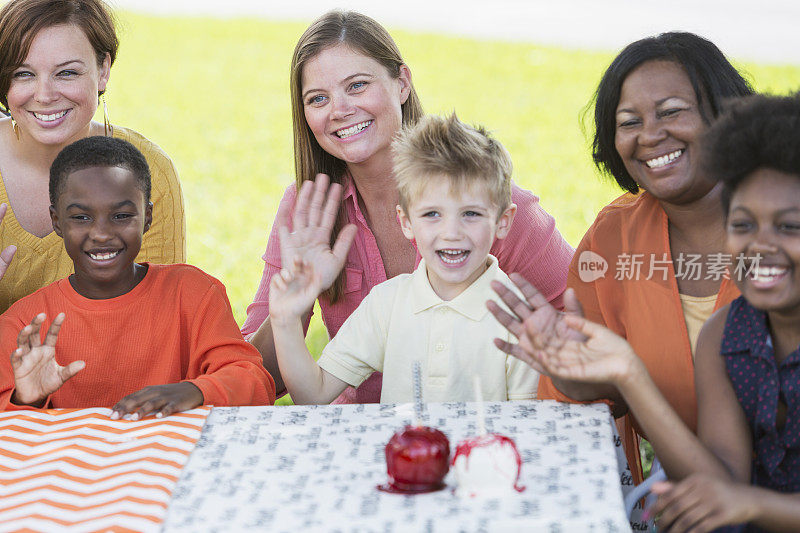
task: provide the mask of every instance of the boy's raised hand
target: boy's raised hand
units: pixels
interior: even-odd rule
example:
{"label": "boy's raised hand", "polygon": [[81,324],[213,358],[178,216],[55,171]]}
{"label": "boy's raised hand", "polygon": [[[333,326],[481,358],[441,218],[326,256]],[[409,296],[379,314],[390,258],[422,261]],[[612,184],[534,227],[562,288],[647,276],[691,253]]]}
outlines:
{"label": "boy's raised hand", "polygon": [[111,419],[116,420],[122,418],[133,420],[139,420],[150,414],[155,414],[156,418],[166,417],[174,413],[191,409],[202,405],[204,397],[199,388],[193,384],[188,382],[176,383],[146,387],[123,398],[112,408]]}
{"label": "boy's raised hand", "polygon": [[40,333],[41,326],[46,318],[46,314],[42,313],[33,318],[30,325],[25,326],[18,335],[18,347],[11,355],[11,363],[15,381],[15,390],[11,401],[18,405],[40,406],[48,396],[56,391],[69,379],[85,367],[84,361],[74,361],[66,366],[59,366],[55,359],[57,337],[61,326],[66,318],[63,312],[57,315],[48,329],[44,344],[42,344]]}
{"label": "boy's raised hand", "polygon": [[279,274],[272,277],[270,284],[269,298],[270,314],[273,324],[299,319],[310,310],[321,290],[322,281],[315,265],[306,262],[296,257],[288,267],[284,267]]}
{"label": "boy's raised hand", "polygon": [[282,266],[291,265],[298,258],[314,265],[321,278],[320,291],[325,290],[331,286],[343,268],[348,252],[356,233],[355,225],[349,224],[342,228],[331,247],[331,235],[338,216],[342,188],[341,184],[331,184],[327,175],[319,174],[313,182],[309,180],[304,182],[298,194],[292,220],[292,232],[283,226],[279,230]]}

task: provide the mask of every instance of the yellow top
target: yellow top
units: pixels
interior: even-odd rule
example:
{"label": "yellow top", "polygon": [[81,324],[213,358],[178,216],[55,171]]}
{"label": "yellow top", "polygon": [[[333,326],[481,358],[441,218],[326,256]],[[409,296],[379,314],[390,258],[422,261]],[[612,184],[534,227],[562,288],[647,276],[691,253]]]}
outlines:
{"label": "yellow top", "polygon": [[434,291],[430,284],[424,258],[413,273],[398,275],[374,287],[348,318],[328,345],[324,348],[318,363],[321,368],[356,388],[375,371],[384,372],[380,403],[405,403],[414,401],[413,362],[417,358],[421,364],[422,388],[425,402],[470,401],[475,400],[473,375],[481,376],[482,399],[486,401],[524,400],[535,399],[539,374],[524,362],[499,350],[492,341],[496,337],[512,343],[516,339],[487,311],[486,301],[491,299],[501,304],[489,284],[496,279],[508,287],[514,286],[499,267],[497,259],[490,255],[491,265],[479,278],[452,300],[444,301]]}
{"label": "yellow top", "polygon": [[[114,126],[114,136],[130,142],[143,153],[149,165],[151,173],[151,200],[154,205],[152,226],[144,236],[142,247],[136,260],[162,264],[181,263],[186,262],[186,227],[182,192],[174,165],[167,155],[156,145],[134,131]],[[5,202],[9,207],[0,227],[0,250],[12,244],[17,245],[17,251],[0,284],[0,312],[4,312],[17,300],[59,279],[66,277],[73,272],[73,264],[64,247],[62,239],[52,231],[42,239],[26,231],[21,227],[10,205],[4,183],[0,176],[0,203]]]}
{"label": "yellow top", "polygon": [[706,297],[697,297],[681,294],[680,297],[681,302],[688,335],[691,344],[692,356],[695,357],[697,342],[701,328],[714,311],[717,294]]}

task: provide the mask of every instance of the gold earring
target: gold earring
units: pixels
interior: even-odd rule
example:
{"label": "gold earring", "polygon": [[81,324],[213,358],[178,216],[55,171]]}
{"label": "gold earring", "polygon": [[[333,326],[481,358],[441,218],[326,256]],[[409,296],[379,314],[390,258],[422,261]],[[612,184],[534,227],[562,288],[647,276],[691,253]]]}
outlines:
{"label": "gold earring", "polygon": [[110,130],[113,134],[113,128],[110,122],[108,112],[108,108],[106,100],[103,94],[100,98],[102,103],[103,108],[104,122],[104,128],[105,136],[108,137]]}
{"label": "gold earring", "polygon": [[20,134],[19,127],[15,119],[11,115],[11,120],[12,128],[18,142],[20,139]]}

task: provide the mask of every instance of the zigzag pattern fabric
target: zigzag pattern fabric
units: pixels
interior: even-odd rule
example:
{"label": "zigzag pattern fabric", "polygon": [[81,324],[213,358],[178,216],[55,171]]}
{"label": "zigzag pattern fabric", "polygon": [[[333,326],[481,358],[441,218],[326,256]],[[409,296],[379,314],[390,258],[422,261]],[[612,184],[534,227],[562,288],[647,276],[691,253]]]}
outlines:
{"label": "zigzag pattern fabric", "polygon": [[199,437],[211,407],[202,407],[160,419],[148,418],[140,421],[110,420],[107,408],[0,412],[0,531],[158,531],[167,509],[174,486]]}

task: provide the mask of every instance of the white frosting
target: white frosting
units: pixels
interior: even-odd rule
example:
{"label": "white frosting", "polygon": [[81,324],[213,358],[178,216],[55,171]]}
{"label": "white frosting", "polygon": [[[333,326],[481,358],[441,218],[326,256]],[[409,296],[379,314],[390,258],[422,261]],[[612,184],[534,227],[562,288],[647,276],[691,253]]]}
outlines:
{"label": "white frosting", "polygon": [[456,453],[453,467],[457,482],[456,495],[463,497],[504,497],[518,492],[516,488],[520,467],[519,455],[512,441],[502,440],[493,435],[487,435],[471,439],[466,453]]}

